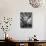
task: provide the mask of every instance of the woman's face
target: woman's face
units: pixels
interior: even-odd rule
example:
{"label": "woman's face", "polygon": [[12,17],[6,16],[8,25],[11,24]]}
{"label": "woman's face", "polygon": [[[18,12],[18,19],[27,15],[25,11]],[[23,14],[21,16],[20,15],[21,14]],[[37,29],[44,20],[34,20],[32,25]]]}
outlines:
{"label": "woman's face", "polygon": [[28,17],[26,16],[24,16],[24,21],[27,21],[28,19]]}

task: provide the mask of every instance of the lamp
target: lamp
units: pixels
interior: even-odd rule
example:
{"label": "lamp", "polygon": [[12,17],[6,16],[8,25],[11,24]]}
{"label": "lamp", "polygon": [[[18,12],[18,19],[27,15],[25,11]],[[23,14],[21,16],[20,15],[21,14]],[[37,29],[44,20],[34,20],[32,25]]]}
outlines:
{"label": "lamp", "polygon": [[41,0],[29,0],[30,5],[34,8],[36,8],[40,7],[43,3],[45,1]]}

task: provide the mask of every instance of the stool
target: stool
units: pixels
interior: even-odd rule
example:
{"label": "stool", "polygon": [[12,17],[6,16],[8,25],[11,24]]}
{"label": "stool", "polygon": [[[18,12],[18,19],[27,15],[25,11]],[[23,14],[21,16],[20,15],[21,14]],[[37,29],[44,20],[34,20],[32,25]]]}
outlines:
{"label": "stool", "polygon": [[24,46],[24,43],[20,43],[20,46]]}

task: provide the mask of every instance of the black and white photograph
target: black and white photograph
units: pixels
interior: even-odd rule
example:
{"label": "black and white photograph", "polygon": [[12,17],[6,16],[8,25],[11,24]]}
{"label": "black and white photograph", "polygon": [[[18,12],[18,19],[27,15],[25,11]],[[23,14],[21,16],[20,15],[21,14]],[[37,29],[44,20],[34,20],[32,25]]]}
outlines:
{"label": "black and white photograph", "polygon": [[23,28],[32,28],[32,12],[20,12],[20,27]]}

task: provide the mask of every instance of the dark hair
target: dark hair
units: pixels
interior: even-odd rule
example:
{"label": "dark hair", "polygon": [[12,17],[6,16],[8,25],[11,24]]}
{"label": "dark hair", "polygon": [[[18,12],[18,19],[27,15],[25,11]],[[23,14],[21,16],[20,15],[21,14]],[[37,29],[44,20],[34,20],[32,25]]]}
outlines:
{"label": "dark hair", "polygon": [[36,37],[36,35],[33,36]]}

